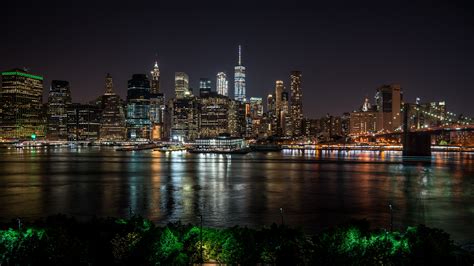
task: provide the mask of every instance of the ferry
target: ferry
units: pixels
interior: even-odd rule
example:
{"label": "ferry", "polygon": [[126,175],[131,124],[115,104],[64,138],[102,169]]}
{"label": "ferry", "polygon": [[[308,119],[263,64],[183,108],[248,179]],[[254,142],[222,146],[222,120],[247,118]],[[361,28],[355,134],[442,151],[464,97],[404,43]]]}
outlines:
{"label": "ferry", "polygon": [[144,150],[153,149],[157,147],[157,145],[153,143],[147,143],[145,144],[139,144],[131,146],[127,146],[115,149],[117,150],[115,151],[135,151]]}
{"label": "ferry", "polygon": [[227,134],[222,134],[215,138],[202,138],[196,139],[194,144],[188,150],[188,152],[193,153],[204,153],[227,154],[245,154],[251,152],[251,149],[247,145],[244,139],[231,136]]}

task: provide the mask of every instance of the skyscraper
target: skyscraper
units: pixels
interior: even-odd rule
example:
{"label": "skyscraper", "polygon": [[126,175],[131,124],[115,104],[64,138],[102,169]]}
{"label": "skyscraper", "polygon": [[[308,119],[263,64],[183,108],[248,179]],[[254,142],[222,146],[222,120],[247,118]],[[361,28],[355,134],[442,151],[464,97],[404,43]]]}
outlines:
{"label": "skyscraper", "polygon": [[377,130],[380,131],[382,130],[391,132],[401,127],[401,121],[402,95],[402,91],[400,85],[396,84],[390,85],[384,85],[378,88],[375,96],[376,106],[378,112],[377,119]]}
{"label": "skyscraper", "polygon": [[69,82],[65,81],[57,80],[53,80],[49,91],[47,113],[47,138],[50,140],[67,140],[67,108],[72,102]]}
{"label": "skyscraper", "polygon": [[211,93],[211,81],[207,78],[200,78],[199,87],[200,97],[208,97]]}
{"label": "skyscraper", "polygon": [[299,71],[292,71],[290,75],[290,79],[291,99],[290,97],[291,108],[290,106],[291,113],[293,132],[293,136],[297,137],[303,135],[302,128],[303,117],[302,94],[301,81],[302,73]]}
{"label": "skyscraper", "polygon": [[228,96],[228,82],[226,73],[222,72],[219,72],[217,75],[217,83],[216,81],[217,88],[217,92],[219,95]]}
{"label": "skyscraper", "polygon": [[228,128],[229,118],[228,120],[230,99],[226,97],[212,92],[209,96],[200,98],[198,101],[199,105],[198,104],[199,130],[199,137],[216,137],[223,133],[228,133]]}
{"label": "skyscraper", "polygon": [[120,141],[126,139],[126,125],[125,114],[123,106],[122,100],[119,95],[115,94],[113,87],[113,80],[110,74],[107,74],[105,81],[105,92],[102,98],[102,111],[100,123],[100,139],[106,141]]}
{"label": "skyscraper", "polygon": [[279,80],[278,79],[275,83],[275,105],[277,113],[279,113],[281,110],[282,106],[282,94],[284,90],[284,85],[283,81]]}
{"label": "skyscraper", "polygon": [[155,64],[151,72],[152,78],[151,82],[151,86],[150,93],[152,94],[156,94],[160,93],[160,69],[159,69],[157,61],[155,61]]}
{"label": "skyscraper", "polygon": [[99,106],[88,104],[73,103],[68,106],[67,111],[67,122],[68,140],[73,141],[91,141],[99,139],[100,129],[100,110]]}
{"label": "skyscraper", "polygon": [[145,74],[134,74],[131,80],[128,81],[127,102],[127,134],[128,138],[133,140],[138,139],[149,139],[150,135],[150,114],[149,110],[150,106],[150,82]]}
{"label": "skyscraper", "polygon": [[160,70],[156,61],[151,73],[152,77],[151,83],[150,96],[150,114],[151,130],[151,134],[150,139],[155,140],[161,140],[164,136],[165,130],[164,125],[165,103],[165,99],[164,94],[160,90]]}
{"label": "skyscraper", "polygon": [[249,102],[250,108],[250,116],[252,125],[251,126],[252,132],[251,137],[258,137],[260,130],[261,132],[261,127],[263,115],[263,99],[260,97],[251,97]]}
{"label": "skyscraper", "polygon": [[198,101],[194,98],[186,98],[184,99],[174,99],[169,103],[171,110],[171,139],[174,141],[185,141],[194,140],[198,135]]}
{"label": "skyscraper", "polygon": [[2,112],[0,118],[0,137],[9,138],[29,139],[33,136],[45,136],[45,125],[42,112],[43,77],[30,74],[26,71],[21,69],[13,69],[13,70],[2,72],[2,82],[0,102]]}
{"label": "skyscraper", "polygon": [[175,75],[175,95],[176,99],[182,99],[186,98],[190,96],[189,83],[189,78],[187,74],[183,72],[176,72]]}
{"label": "skyscraper", "polygon": [[238,63],[235,67],[234,82],[234,98],[236,101],[240,101],[242,102],[246,101],[246,85],[245,80],[246,76],[245,71],[246,68],[242,65],[241,58],[241,46],[239,45]]}
{"label": "skyscraper", "polygon": [[284,88],[283,81],[279,80],[278,79],[275,83],[275,116],[277,128],[277,134],[279,135],[283,135],[281,123],[282,102],[282,94],[284,90]]}
{"label": "skyscraper", "polygon": [[283,91],[282,94],[281,110],[280,115],[280,122],[281,134],[284,136],[288,137],[292,135],[292,122],[291,118],[289,100],[289,96],[287,91]]}

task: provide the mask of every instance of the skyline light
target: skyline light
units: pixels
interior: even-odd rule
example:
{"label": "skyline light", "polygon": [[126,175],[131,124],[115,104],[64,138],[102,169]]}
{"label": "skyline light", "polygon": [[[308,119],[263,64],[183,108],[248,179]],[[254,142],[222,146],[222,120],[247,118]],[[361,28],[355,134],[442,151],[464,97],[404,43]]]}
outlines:
{"label": "skyline light", "polygon": [[[340,114],[350,106],[357,106],[363,97],[382,84],[400,83],[406,91],[405,99],[412,101],[421,95],[424,101],[448,101],[454,113],[474,116],[469,100],[474,97],[470,84],[474,83],[470,73],[474,63],[474,41],[465,34],[473,30],[472,8],[461,2],[447,2],[430,5],[405,1],[394,3],[383,3],[379,1],[365,1],[350,5],[339,5],[335,3],[319,3],[317,8],[307,0],[291,6],[276,0],[270,6],[263,3],[253,3],[242,9],[248,1],[242,0],[237,6],[187,3],[185,9],[173,2],[149,3],[132,7],[118,3],[111,5],[101,2],[82,2],[69,5],[35,2],[23,7],[7,1],[1,5],[5,13],[0,19],[5,28],[5,41],[0,44],[0,72],[20,66],[44,76],[46,85],[54,79],[70,81],[74,101],[85,103],[96,97],[105,73],[114,75],[115,92],[124,99],[127,92],[127,81],[134,73],[149,73],[158,53],[162,92],[170,96],[174,91],[174,71],[184,71],[190,76],[190,87],[198,88],[199,77],[212,77],[219,72],[226,72],[230,81],[229,94],[233,94],[234,68],[238,61],[236,48],[242,44],[242,62],[246,68],[246,96],[264,96],[273,91],[274,80],[284,80],[287,85],[286,73],[296,68],[305,73],[305,116],[319,117],[327,113]],[[41,16],[50,10],[55,10],[55,16]],[[135,41],[135,36],[143,36],[144,41]],[[47,100],[47,93],[43,93],[43,100]]]}

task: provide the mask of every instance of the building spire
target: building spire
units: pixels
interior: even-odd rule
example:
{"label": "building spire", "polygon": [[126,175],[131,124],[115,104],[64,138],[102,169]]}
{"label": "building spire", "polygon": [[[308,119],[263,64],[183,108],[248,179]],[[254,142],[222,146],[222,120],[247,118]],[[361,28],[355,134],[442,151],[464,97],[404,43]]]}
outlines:
{"label": "building spire", "polygon": [[238,65],[241,66],[242,65],[241,62],[241,45],[239,45],[238,48],[239,48],[238,55]]}

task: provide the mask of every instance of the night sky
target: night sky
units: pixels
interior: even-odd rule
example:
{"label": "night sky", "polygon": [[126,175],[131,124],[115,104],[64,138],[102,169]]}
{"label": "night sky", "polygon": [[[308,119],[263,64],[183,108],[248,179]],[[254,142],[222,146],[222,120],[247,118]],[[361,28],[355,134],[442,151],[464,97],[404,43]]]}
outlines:
{"label": "night sky", "polygon": [[197,92],[199,77],[210,77],[215,87],[215,75],[220,71],[225,71],[230,79],[229,90],[233,96],[233,67],[237,61],[237,48],[240,43],[243,47],[243,63],[247,68],[247,97],[256,96],[264,97],[274,90],[274,80],[283,79],[287,88],[290,70],[302,70],[303,76],[304,114],[312,119],[328,113],[336,115],[359,108],[365,96],[373,97],[376,87],[388,83],[401,83],[405,100],[413,103],[416,96],[425,101],[447,100],[448,110],[474,116],[474,11],[467,2],[455,1],[372,1],[330,1],[323,4],[312,1],[200,1],[130,1],[123,4],[117,2],[91,1],[60,1],[56,2],[40,1],[9,1],[0,3],[0,20],[2,27],[0,42],[0,67],[2,71],[17,67],[26,67],[33,73],[44,76],[47,90],[52,79],[68,80],[71,84],[73,101],[86,102],[104,93],[104,76],[109,72],[113,75],[116,91],[124,98],[126,94],[126,83],[133,73],[149,73],[157,56],[162,75],[162,87],[168,98],[173,97],[174,72],[183,71],[189,74],[192,86]]}

